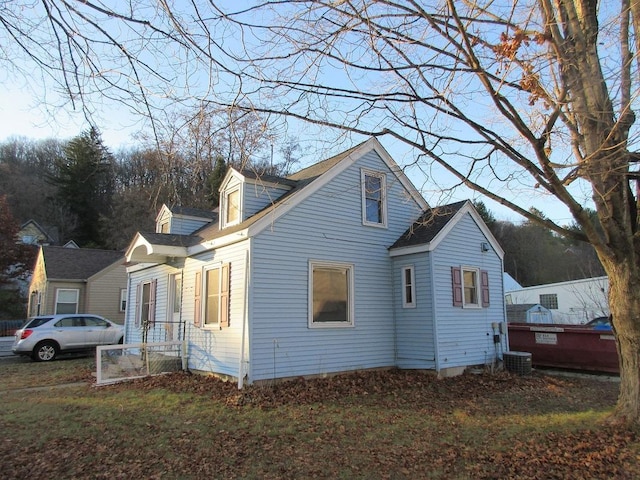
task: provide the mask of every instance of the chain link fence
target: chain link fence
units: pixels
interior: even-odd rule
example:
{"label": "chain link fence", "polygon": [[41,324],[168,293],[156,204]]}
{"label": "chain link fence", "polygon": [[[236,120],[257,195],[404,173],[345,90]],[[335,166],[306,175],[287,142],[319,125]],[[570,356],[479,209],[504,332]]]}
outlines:
{"label": "chain link fence", "polygon": [[96,362],[97,370],[96,381],[97,385],[111,384],[126,380],[182,370],[186,369],[186,344],[181,341],[99,346],[96,352]]}

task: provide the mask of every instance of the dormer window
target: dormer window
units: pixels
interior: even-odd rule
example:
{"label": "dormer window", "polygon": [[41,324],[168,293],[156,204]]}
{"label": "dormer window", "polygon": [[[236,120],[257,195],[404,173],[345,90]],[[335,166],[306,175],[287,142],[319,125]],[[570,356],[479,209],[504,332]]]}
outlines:
{"label": "dormer window", "polygon": [[166,222],[162,222],[160,226],[160,232],[158,233],[169,233],[169,223],[167,220]]}
{"label": "dormer window", "polygon": [[224,217],[224,227],[229,226],[240,222],[240,190],[241,189],[237,188],[226,193],[223,198],[224,203],[223,207]]}
{"label": "dormer window", "polygon": [[386,212],[386,178],[383,173],[361,170],[362,196],[362,212],[364,225],[386,227],[387,223]]}

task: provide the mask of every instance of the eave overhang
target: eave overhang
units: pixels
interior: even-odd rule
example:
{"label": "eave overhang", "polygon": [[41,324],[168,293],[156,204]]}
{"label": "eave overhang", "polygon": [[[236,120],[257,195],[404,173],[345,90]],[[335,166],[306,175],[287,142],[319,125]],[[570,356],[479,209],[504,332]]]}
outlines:
{"label": "eave overhang", "polygon": [[168,258],[185,258],[187,255],[187,246],[176,246],[153,243],[146,239],[143,234],[137,233],[135,238],[128,248],[125,254],[125,259],[127,263],[153,263],[158,264],[167,262]]}

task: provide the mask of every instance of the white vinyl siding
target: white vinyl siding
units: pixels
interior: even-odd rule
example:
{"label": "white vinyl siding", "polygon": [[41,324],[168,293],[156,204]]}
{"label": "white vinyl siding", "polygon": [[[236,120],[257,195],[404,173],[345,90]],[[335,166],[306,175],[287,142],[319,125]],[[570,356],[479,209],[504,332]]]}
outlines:
{"label": "white vinyl siding", "polygon": [[[394,296],[398,306],[396,310],[396,340],[397,349],[396,364],[401,368],[435,369],[435,361],[433,285],[431,277],[431,262],[429,253],[421,253],[394,258],[394,273],[393,278],[397,279],[394,283]],[[405,272],[409,266],[412,271],[415,285],[419,286],[415,291],[415,308],[402,308],[404,301],[403,295]],[[406,264],[411,261],[411,266]]]}
{"label": "white vinyl siding", "polygon": [[[255,381],[277,377],[318,374],[394,365],[394,295],[390,285],[392,271],[388,248],[421,213],[420,207],[408,198],[402,185],[390,178],[395,179],[375,152],[370,152],[359,160],[357,166],[348,168],[321,189],[296,206],[253,239],[251,317],[251,379]],[[325,261],[353,265],[353,328],[309,328],[309,264],[310,260]],[[387,174],[387,229],[364,227],[362,219],[362,187],[361,166],[371,171]]]}
{"label": "white vinyl siding", "polygon": [[[203,371],[229,375],[237,378],[241,355],[243,332],[245,336],[244,358],[248,358],[249,352],[248,333],[245,324],[246,251],[251,243],[247,241],[204,253],[186,260],[183,271],[182,300],[182,317],[185,321],[186,337],[189,343],[189,369],[195,371]],[[203,294],[205,279],[203,270],[209,267],[217,267],[224,264],[229,264],[228,327],[222,328],[204,328],[203,305],[205,301]],[[200,295],[196,294],[196,278],[199,274],[200,278]],[[195,308],[199,308],[201,321],[200,325],[194,320],[198,317]],[[198,295],[201,302],[195,302]]]}
{"label": "white vinyl siding", "polygon": [[[502,262],[498,256],[469,246],[481,245],[486,239],[472,217],[467,214],[454,226],[447,236],[430,255],[433,263],[434,287],[434,318],[437,318],[436,335],[439,369],[470,365],[484,365],[492,361],[496,354],[496,347],[493,343],[493,334],[492,323],[506,322],[503,303],[502,272]],[[487,307],[460,308],[464,305],[456,305],[452,283],[452,274],[456,269],[461,273],[464,268],[478,269],[478,300],[482,306],[481,273],[486,270],[488,283],[487,293]],[[502,348],[506,351],[506,338],[502,337]]]}
{"label": "white vinyl siding", "polygon": [[262,209],[271,205],[276,200],[286,193],[290,189],[288,188],[271,186],[272,185],[263,185],[259,180],[255,183],[245,183],[243,186],[243,197],[242,202],[243,208],[242,210],[243,216],[242,220],[246,219]]}
{"label": "white vinyl siding", "polygon": [[142,333],[143,333],[141,318],[142,284],[155,285],[155,302],[152,310],[153,314],[152,321],[149,323],[145,341],[150,342],[162,342],[167,340],[167,334],[166,323],[168,319],[167,308],[169,293],[169,276],[178,272],[178,270],[168,265],[158,265],[153,267],[130,272],[130,289],[128,290],[125,326],[126,330],[125,336],[127,343],[139,343],[143,341]]}

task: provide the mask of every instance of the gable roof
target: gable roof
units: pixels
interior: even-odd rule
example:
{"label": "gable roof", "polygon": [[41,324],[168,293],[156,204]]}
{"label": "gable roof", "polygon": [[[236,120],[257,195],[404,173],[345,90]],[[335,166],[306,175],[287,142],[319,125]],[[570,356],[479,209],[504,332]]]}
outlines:
{"label": "gable roof", "polygon": [[392,256],[410,253],[415,253],[434,250],[437,246],[464,215],[469,214],[475,222],[500,258],[504,258],[504,252],[470,201],[467,200],[432,208],[425,211],[417,221],[399,237],[399,238],[389,249]]}
{"label": "gable roof", "polygon": [[506,309],[507,319],[509,322],[520,323],[527,323],[527,312],[534,309],[539,312],[550,313],[548,309],[543,306],[539,304],[531,303],[526,304],[505,304]]}
{"label": "gable roof", "polygon": [[46,242],[53,243],[55,240],[52,235],[39,224],[39,223],[32,219],[29,219],[21,225],[19,230],[18,235],[21,235],[30,225],[43,236]]}
{"label": "gable roof", "polygon": [[54,246],[42,246],[41,251],[48,280],[85,280],[105,268],[118,261],[124,262],[124,257],[122,252],[118,251],[93,249],[79,248],[69,248]]}
{"label": "gable roof", "polygon": [[218,190],[223,191],[231,176],[237,176],[243,177],[245,181],[250,181],[247,183],[271,185],[291,188],[296,186],[297,182],[286,177],[267,174],[262,174],[250,169],[235,169],[234,167],[230,167]]}
{"label": "gable roof", "polygon": [[[332,180],[336,176],[371,151],[375,151],[396,178],[405,188],[413,200],[423,209],[429,208],[427,203],[403,172],[376,138],[372,138],[341,153],[303,169],[287,177],[267,176],[269,183],[293,187],[273,202],[240,223],[223,229],[219,228],[218,218],[193,232],[191,243],[186,246],[195,248],[189,253],[197,253],[198,248],[205,250],[253,236],[271,225],[275,220]],[[136,249],[145,246],[148,258],[159,252],[153,245],[166,245],[158,243],[147,234],[138,234],[126,252],[126,261],[132,261]],[[257,178],[254,173],[250,173],[246,170],[240,171],[232,171],[236,173],[227,172],[226,182],[229,175],[248,175],[252,178]]]}
{"label": "gable roof", "polygon": [[177,205],[167,208],[175,215],[186,216],[190,217],[203,218],[213,219],[217,218],[217,212],[211,210],[187,207]]}
{"label": "gable roof", "polygon": [[212,221],[217,219],[218,213],[214,210],[201,209],[197,208],[185,207],[179,205],[169,206],[167,204],[163,204],[156,217],[156,223],[162,217],[165,212],[169,212],[171,216],[188,217]]}
{"label": "gable roof", "polygon": [[419,219],[408,229],[403,234],[390,248],[391,249],[426,244],[430,243],[442,230],[449,222],[456,213],[465,205],[466,201],[462,201],[451,204],[437,207],[429,209],[423,213]]}

